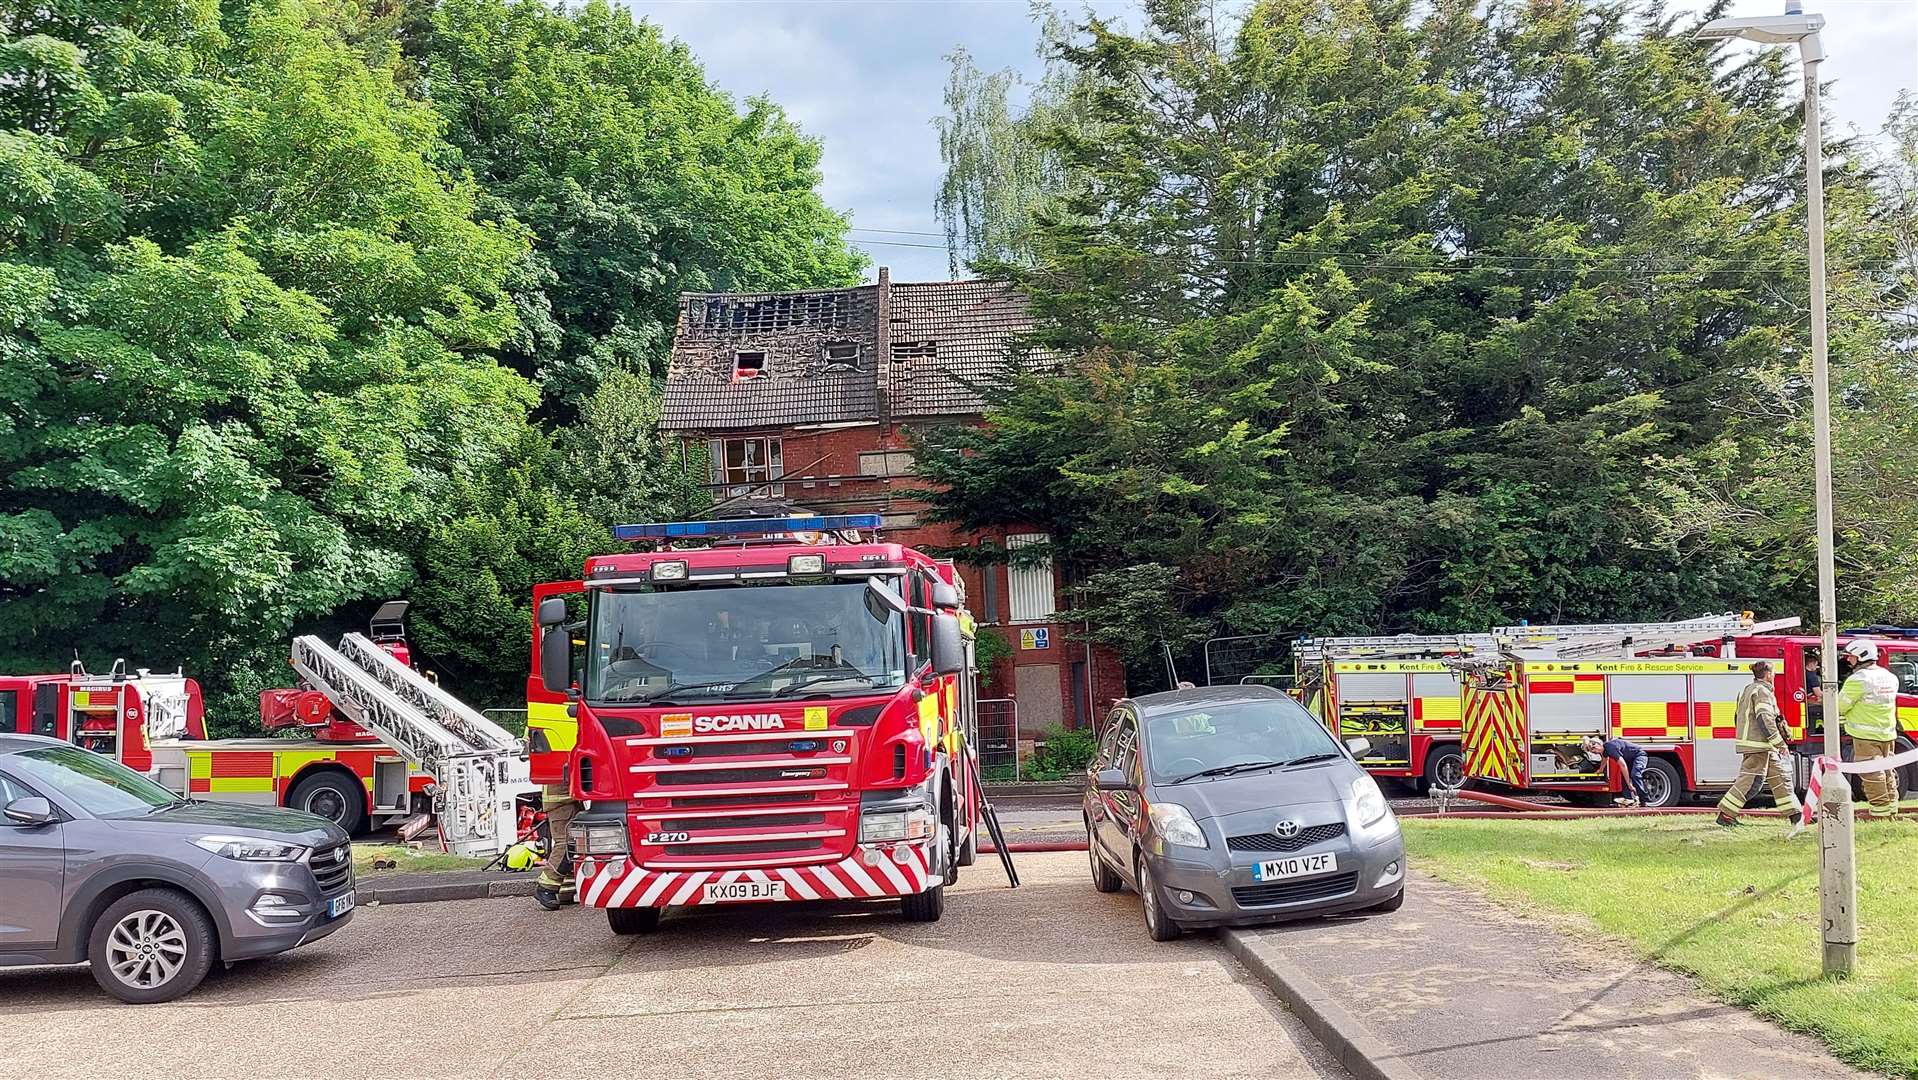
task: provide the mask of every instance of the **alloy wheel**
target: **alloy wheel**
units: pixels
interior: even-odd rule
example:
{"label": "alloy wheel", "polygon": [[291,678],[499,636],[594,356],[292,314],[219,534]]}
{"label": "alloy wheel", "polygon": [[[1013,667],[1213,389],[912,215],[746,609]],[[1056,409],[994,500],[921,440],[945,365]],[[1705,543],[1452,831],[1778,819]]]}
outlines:
{"label": "alloy wheel", "polygon": [[184,965],[187,957],[187,942],[184,929],[168,914],[154,909],[143,909],[128,914],[115,925],[108,939],[109,967],[115,977],[127,986],[145,990],[157,988],[172,980]]}

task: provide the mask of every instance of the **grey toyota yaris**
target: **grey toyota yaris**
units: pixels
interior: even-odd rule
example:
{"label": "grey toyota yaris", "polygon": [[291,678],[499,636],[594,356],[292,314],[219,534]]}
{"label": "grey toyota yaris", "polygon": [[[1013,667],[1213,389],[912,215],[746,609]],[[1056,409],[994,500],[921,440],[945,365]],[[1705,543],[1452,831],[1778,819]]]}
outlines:
{"label": "grey toyota yaris", "polygon": [[1265,922],[1361,910],[1393,911],[1404,901],[1406,861],[1398,824],[1376,782],[1353,761],[1353,749],[1341,745],[1308,712],[1279,690],[1259,686],[1229,686],[1174,691],[1121,701],[1114,709],[1086,777],[1083,799],[1092,879],[1101,893],[1131,885],[1141,895],[1147,929],[1154,940],[1171,940],[1185,928]]}
{"label": "grey toyota yaris", "polygon": [[175,999],[198,985],[213,964],[276,954],[328,935],[349,922],[355,893],[348,835],[330,821],[295,810],[186,800],[113,760],[59,740],[0,733],[0,966],[90,963],[99,986],[125,1002],[148,1003]]}

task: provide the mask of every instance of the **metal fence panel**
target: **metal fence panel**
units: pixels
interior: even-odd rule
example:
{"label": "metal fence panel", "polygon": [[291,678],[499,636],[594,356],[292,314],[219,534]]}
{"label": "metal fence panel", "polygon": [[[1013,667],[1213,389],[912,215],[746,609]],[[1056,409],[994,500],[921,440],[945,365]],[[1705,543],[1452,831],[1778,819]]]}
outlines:
{"label": "metal fence panel", "polygon": [[1011,698],[979,699],[976,704],[978,723],[978,747],[981,776],[984,781],[1015,781],[1020,778],[1021,768],[1020,732],[1017,701]]}

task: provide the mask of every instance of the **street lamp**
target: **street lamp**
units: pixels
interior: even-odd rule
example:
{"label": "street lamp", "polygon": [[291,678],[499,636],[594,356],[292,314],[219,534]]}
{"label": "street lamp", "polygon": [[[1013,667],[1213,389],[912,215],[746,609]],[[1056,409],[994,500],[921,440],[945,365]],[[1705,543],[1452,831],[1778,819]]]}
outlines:
{"label": "street lamp", "polygon": [[[1694,34],[1699,39],[1742,39],[1771,44],[1796,44],[1801,57],[1804,81],[1814,426],[1815,495],[1817,519],[1824,755],[1835,760],[1840,757],[1839,732],[1835,714],[1838,670],[1829,378],[1824,243],[1821,119],[1818,69],[1825,56],[1819,32],[1825,22],[1823,15],[1803,13],[1799,0],[1787,0],[1786,13],[1779,16],[1713,19]],[[1824,807],[1820,817],[1820,888],[1823,929],[1823,971],[1828,975],[1848,975],[1854,968],[1856,937],[1855,843],[1849,783],[1841,776],[1824,786]]]}

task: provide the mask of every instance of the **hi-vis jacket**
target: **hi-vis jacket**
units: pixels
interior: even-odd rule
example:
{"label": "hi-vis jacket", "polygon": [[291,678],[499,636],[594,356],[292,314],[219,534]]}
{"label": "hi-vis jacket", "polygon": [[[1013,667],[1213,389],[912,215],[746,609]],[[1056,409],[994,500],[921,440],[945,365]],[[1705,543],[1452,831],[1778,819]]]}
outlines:
{"label": "hi-vis jacket", "polygon": [[1890,742],[1896,737],[1895,710],[1898,681],[1891,671],[1876,664],[1860,666],[1845,682],[1838,695],[1838,711],[1843,723],[1843,730],[1854,738]]}
{"label": "hi-vis jacket", "polygon": [[1774,692],[1769,684],[1755,680],[1741,692],[1736,705],[1735,719],[1736,731],[1736,749],[1741,753],[1770,751],[1787,745]]}

